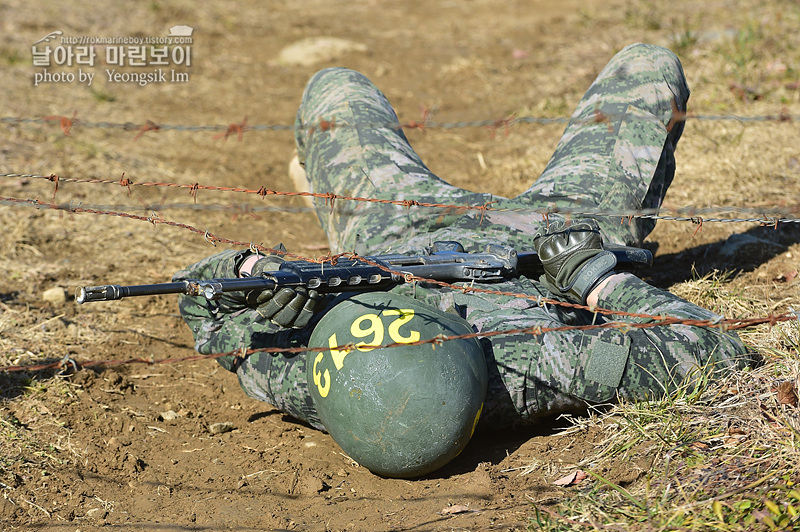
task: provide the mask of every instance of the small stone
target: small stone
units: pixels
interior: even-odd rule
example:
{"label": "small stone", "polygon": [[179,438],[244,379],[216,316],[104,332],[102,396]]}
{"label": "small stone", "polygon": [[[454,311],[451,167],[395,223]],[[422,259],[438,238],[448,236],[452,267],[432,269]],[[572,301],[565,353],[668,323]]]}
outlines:
{"label": "small stone", "polygon": [[42,299],[46,302],[54,304],[62,304],[66,302],[66,291],[61,287],[56,286],[46,290],[42,294]]}
{"label": "small stone", "polygon": [[303,66],[307,67],[319,63],[336,60],[346,53],[367,51],[367,45],[341,38],[321,36],[307,38],[288,45],[279,53],[278,63],[284,65]]}
{"label": "small stone", "polygon": [[300,494],[307,496],[313,496],[318,494],[325,490],[325,485],[322,480],[319,479],[312,476],[308,476],[300,482]]}
{"label": "small stone", "polygon": [[228,422],[220,422],[212,424],[208,427],[209,432],[213,435],[225,433],[233,430],[234,427],[232,423]]}
{"label": "small stone", "polygon": [[168,410],[159,414],[159,419],[163,421],[171,421],[181,416],[177,413],[172,410]]}
{"label": "small stone", "polygon": [[103,508],[93,508],[86,511],[86,517],[94,519],[104,519],[107,515],[107,511]]}

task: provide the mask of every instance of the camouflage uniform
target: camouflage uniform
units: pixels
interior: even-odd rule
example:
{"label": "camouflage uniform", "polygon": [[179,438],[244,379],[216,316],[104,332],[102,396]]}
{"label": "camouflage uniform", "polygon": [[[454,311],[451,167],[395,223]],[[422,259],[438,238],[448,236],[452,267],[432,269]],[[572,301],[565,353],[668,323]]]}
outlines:
{"label": "camouflage uniform", "polygon": [[[678,58],[667,49],[641,43],[625,48],[608,63],[580,102],[548,166],[529,190],[510,199],[455,188],[431,173],[410,146],[386,97],[360,73],[340,68],[319,71],[307,85],[297,116],[296,143],[313,191],[374,198],[476,206],[493,203],[489,212],[413,207],[337,200],[332,206],[317,198],[317,213],[334,252],[355,251],[365,256],[389,252],[416,254],[438,239],[460,241],[468,251],[482,251],[490,241],[524,250],[533,250],[533,237],[544,225],[543,217],[535,212],[558,206],[616,212],[660,206],[675,171],[674,151],[684,126],[678,115],[685,109],[689,93]],[[642,329],[598,329],[498,336],[482,339],[489,375],[489,385],[481,423],[500,427],[535,421],[543,416],[583,409],[589,403],[658,396],[671,391],[698,367],[713,367],[715,371],[747,364],[747,351],[734,334],[708,328],[677,325]],[[477,332],[598,323],[605,319],[587,312],[536,303],[538,296],[552,297],[538,281],[520,277],[487,288],[531,295],[531,299],[460,292],[429,287],[402,286],[395,289],[444,310],[461,314]],[[304,330],[282,330],[252,310],[226,298],[216,304],[184,296],[180,308],[195,337],[197,350],[202,353],[226,352],[243,347],[299,346],[307,344],[314,321]],[[321,429],[321,425],[306,386],[306,356],[255,354],[243,360],[222,359],[223,365],[236,372],[245,392]],[[647,284],[630,274],[615,276],[599,296],[599,306],[613,310],[696,319],[715,319],[715,314]],[[638,246],[654,227],[654,221],[639,219],[621,224],[619,218],[596,216],[606,242]],[[177,274],[175,278],[235,277],[235,250],[213,256]],[[329,297],[324,313],[337,302]]]}

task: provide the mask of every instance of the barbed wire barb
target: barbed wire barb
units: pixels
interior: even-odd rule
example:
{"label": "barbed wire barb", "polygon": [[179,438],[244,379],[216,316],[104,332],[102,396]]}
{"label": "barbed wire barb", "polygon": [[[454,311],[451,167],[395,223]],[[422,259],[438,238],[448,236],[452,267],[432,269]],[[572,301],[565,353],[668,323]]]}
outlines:
{"label": "barbed wire barb", "polygon": [[235,123],[228,125],[226,131],[212,137],[214,141],[220,139],[226,141],[229,136],[236,134],[239,142],[241,142],[243,138],[243,133],[247,128],[247,117],[245,116],[241,123]]}
{"label": "barbed wire barb", "polygon": [[150,120],[146,120],[145,123],[137,128],[139,130],[133,140],[136,141],[143,135],[147,132],[151,131],[156,132],[161,130],[161,127]]}
{"label": "barbed wire barb", "polygon": [[77,114],[77,111],[74,111],[71,119],[65,116],[55,115],[46,116],[41,119],[47,121],[58,121],[61,128],[65,136],[69,136],[72,128],[78,121],[76,118]]}

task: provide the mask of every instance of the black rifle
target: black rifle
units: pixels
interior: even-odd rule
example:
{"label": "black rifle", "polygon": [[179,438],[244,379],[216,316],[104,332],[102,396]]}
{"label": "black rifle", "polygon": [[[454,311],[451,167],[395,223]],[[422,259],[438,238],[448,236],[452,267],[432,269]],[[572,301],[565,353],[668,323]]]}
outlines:
{"label": "black rifle", "polygon": [[[210,300],[218,299],[225,292],[261,290],[275,290],[285,287],[303,287],[325,293],[386,290],[406,281],[406,275],[448,282],[470,281],[495,282],[521,275],[533,277],[543,273],[541,262],[535,252],[517,253],[514,249],[503,246],[488,245],[485,253],[467,253],[458,242],[436,242],[428,255],[412,255],[390,254],[351,259],[340,258],[332,265],[301,261],[285,261],[277,271],[265,272],[263,276],[226,279],[196,280],[192,279],[169,283],[130,286],[106,285],[77,288],[76,303],[117,300],[125,297],[175,293],[193,296],[203,296]],[[648,250],[631,247],[606,247],[617,257],[617,270],[641,269],[652,265],[652,255]]]}

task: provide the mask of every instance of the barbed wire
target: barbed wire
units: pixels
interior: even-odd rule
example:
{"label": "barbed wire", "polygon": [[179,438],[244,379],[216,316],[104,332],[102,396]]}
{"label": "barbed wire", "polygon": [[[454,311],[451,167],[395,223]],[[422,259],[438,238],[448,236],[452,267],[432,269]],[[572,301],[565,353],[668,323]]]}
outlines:
{"label": "barbed wire", "polygon": [[351,252],[326,255],[314,258],[268,247],[252,242],[238,241],[219,236],[207,230],[202,230],[192,225],[164,219],[154,213],[147,217],[133,214],[113,211],[104,211],[87,208],[58,205],[37,200],[25,200],[17,198],[0,197],[0,201],[6,201],[19,204],[28,204],[38,209],[46,209],[88,214],[113,216],[148,222],[154,225],[162,224],[186,230],[203,236],[205,241],[215,247],[218,242],[247,248],[270,254],[277,254],[285,258],[290,258],[318,264],[336,266],[338,259],[356,259],[400,278],[408,283],[419,282],[434,285],[467,293],[479,293],[511,297],[535,301],[538,305],[549,304],[591,311],[596,314],[622,316],[632,318],[651,320],[663,320],[663,316],[629,312],[575,304],[564,301],[527,294],[476,287],[472,284],[465,286],[448,283],[444,281],[417,276],[399,270],[395,270],[385,265]]}
{"label": "barbed wire", "polygon": [[[496,118],[442,122],[429,119],[429,113],[425,110],[420,120],[389,122],[341,123],[321,119],[319,123],[299,126],[292,124],[248,124],[246,116],[241,122],[224,125],[216,124],[198,125],[159,123],[146,119],[143,123],[100,121],[96,122],[80,120],[74,112],[72,116],[54,115],[42,117],[0,117],[0,124],[45,124],[58,123],[64,134],[69,136],[73,128],[102,129],[116,129],[136,133],[134,141],[145,134],[163,131],[194,132],[221,132],[213,136],[213,140],[224,139],[235,135],[240,141],[245,131],[278,131],[293,132],[299,129],[314,131],[322,131],[343,128],[365,128],[418,129],[423,131],[430,129],[487,128],[493,133],[503,128],[507,135],[509,127],[519,124],[534,124],[539,125],[607,122],[620,116],[596,110],[588,119],[578,119],[567,117],[520,116],[513,114]],[[763,122],[787,123],[800,120],[800,115],[792,115],[785,106],[777,114],[748,116],[740,115],[699,115],[691,113],[680,113],[674,118],[678,121],[694,120],[701,121],[731,121],[744,123]]]}
{"label": "barbed wire", "polygon": [[[699,224],[701,217],[703,222],[755,222],[763,225],[772,226],[774,222],[787,223],[800,221],[791,218],[766,216],[783,212],[776,209],[759,210],[747,207],[722,206],[714,207],[684,207],[676,209],[666,206],[658,211],[651,209],[635,211],[616,211],[580,210],[568,208],[561,208],[551,211],[530,208],[530,211],[547,215],[558,214],[575,215],[582,214],[623,218],[648,218],[673,221],[691,221]],[[138,211],[158,212],[174,210],[181,210],[219,212],[228,212],[234,215],[246,215],[267,212],[296,214],[317,212],[315,208],[300,206],[261,205],[249,203],[170,203],[166,202],[133,204],[94,204],[73,200],[67,203],[58,203],[62,210],[69,210],[75,207],[97,210],[120,211]],[[744,218],[703,217],[710,214],[717,214],[721,212],[762,214],[760,216]],[[0,199],[0,205],[9,206],[32,203],[39,200],[16,198]],[[663,212],[685,212],[686,216],[659,215],[654,213]],[[522,209],[487,208],[487,211],[521,211]],[[444,207],[452,210],[455,206],[448,206]]]}
{"label": "barbed wire", "polygon": [[[669,316],[627,312],[597,307],[588,307],[546,297],[496,290],[468,285],[463,286],[417,276],[393,269],[353,253],[344,253],[316,258],[311,258],[254,244],[221,237],[187,224],[167,220],[153,214],[147,217],[114,211],[105,211],[89,208],[59,205],[28,199],[0,197],[0,201],[12,204],[26,204],[38,209],[48,209],[89,214],[115,216],[148,222],[154,225],[163,224],[187,230],[202,235],[206,241],[215,246],[217,242],[238,246],[244,246],[264,252],[277,253],[285,257],[322,264],[329,263],[334,266],[339,258],[356,258],[368,264],[401,277],[406,282],[419,282],[468,293],[481,293],[519,298],[534,301],[539,305],[549,304],[586,310],[597,314],[647,320],[643,323],[624,321],[613,321],[590,325],[567,325],[556,327],[533,327],[476,333],[448,337],[439,336],[409,344],[389,344],[378,346],[387,348],[412,345],[437,344],[458,339],[520,334],[540,335],[549,332],[614,328],[625,330],[674,325],[681,325],[719,328],[724,331],[736,330],[761,324],[775,325],[780,322],[796,320],[800,323],[800,312],[749,318],[719,318],[712,320],[685,319]],[[256,352],[281,353],[297,353],[309,351],[326,351],[331,348],[276,348],[242,349],[224,353],[155,360],[138,358],[123,360],[88,361],[79,363],[84,367],[138,363],[159,364],[216,358],[228,355],[246,356]],[[65,368],[69,363],[77,367],[77,363],[68,356],[58,362],[29,366],[10,366],[0,367],[0,371],[11,372]],[[350,344],[336,347],[340,350],[351,350],[356,348]]]}
{"label": "barbed wire", "polygon": [[[800,321],[800,316],[797,312],[778,315],[771,314],[763,317],[704,320],[675,318],[667,316],[653,316],[653,321],[641,323],[615,321],[590,325],[547,327],[538,326],[494,331],[487,331],[449,336],[442,335],[409,343],[393,343],[377,345],[363,345],[359,348],[384,349],[424,345],[438,346],[448,341],[524,334],[534,336],[539,336],[547,333],[579,330],[618,329],[622,331],[676,325],[716,328],[725,331],[732,331],[764,324],[772,326],[785,321]],[[227,352],[208,354],[199,354],[183,357],[159,359],[149,358],[78,361],[66,356],[59,361],[28,366],[16,365],[0,367],[0,372],[38,371],[50,369],[68,369],[70,363],[76,370],[78,365],[82,367],[110,366],[140,363],[152,365],[216,359],[226,356],[245,357],[261,352],[272,354],[299,354],[311,352],[326,352],[332,350],[349,352],[357,349],[354,343],[330,347],[279,347],[238,349]]]}
{"label": "barbed wire", "polygon": [[[657,209],[603,210],[561,206],[513,208],[497,206],[492,202],[479,205],[435,203],[412,200],[397,200],[339,195],[333,192],[315,192],[279,191],[262,186],[258,189],[209,185],[162,182],[135,182],[123,174],[119,179],[83,178],[62,177],[57,174],[46,175],[30,173],[0,173],[0,178],[43,179],[53,183],[53,201],[61,183],[99,184],[123,186],[128,189],[129,197],[134,186],[178,188],[187,189],[196,203],[198,190],[240,193],[261,196],[306,197],[322,199],[331,209],[336,201],[361,202],[399,206],[405,208],[434,208],[465,212],[474,211],[480,213],[482,217],[488,212],[523,212],[538,213],[546,219],[552,215],[620,218],[621,223],[635,219],[646,219],[685,222],[691,222],[701,228],[704,223],[756,223],[777,228],[781,224],[791,224],[800,223],[800,218],[791,217],[787,214],[800,212],[800,204],[787,205],[777,208],[722,206],[701,208],[688,206],[677,208],[664,205]],[[718,215],[723,212],[752,214],[748,217],[723,217]],[[27,203],[38,200],[11,198],[5,203],[10,204]],[[302,212],[289,206],[286,212]],[[214,206],[208,210],[222,210],[222,206]],[[249,212],[246,205],[241,212]],[[261,210],[281,210],[274,208]],[[709,213],[717,215],[708,217]],[[142,207],[131,207],[138,210]]]}
{"label": "barbed wire", "polygon": [[[70,210],[72,206],[95,210],[114,211],[133,211],[158,212],[178,210],[220,212],[229,213],[234,216],[255,215],[262,213],[282,213],[291,214],[312,213],[316,210],[311,207],[297,206],[257,205],[246,203],[168,203],[164,202],[154,203],[143,203],[139,205],[127,204],[91,204],[82,201],[78,202],[74,200],[70,202],[57,204],[65,210]],[[14,207],[20,205],[21,198],[9,198],[9,201],[0,200],[0,205]],[[22,202],[32,202],[34,199],[27,199]]]}

